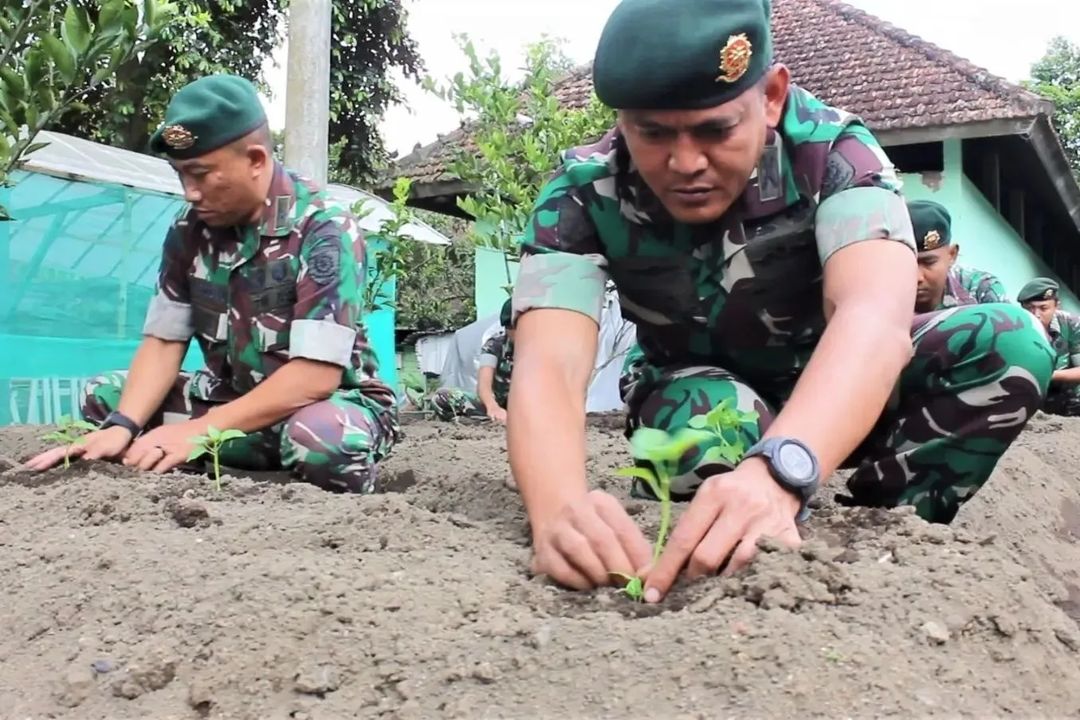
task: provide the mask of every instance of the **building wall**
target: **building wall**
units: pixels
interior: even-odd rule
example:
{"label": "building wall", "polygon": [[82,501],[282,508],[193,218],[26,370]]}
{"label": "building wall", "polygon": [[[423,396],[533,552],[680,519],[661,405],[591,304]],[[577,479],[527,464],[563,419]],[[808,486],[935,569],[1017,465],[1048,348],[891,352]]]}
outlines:
{"label": "building wall", "polygon": [[1032,250],[963,173],[962,150],[959,139],[945,142],[945,160],[943,173],[902,174],[904,195],[910,199],[933,200],[945,206],[952,216],[953,241],[961,246],[957,261],[966,266],[991,272],[1001,280],[1010,299],[1015,301],[1016,293],[1031,279],[1038,276],[1055,277],[1062,286],[1062,306],[1071,312],[1080,312],[1080,300],[1050,270],[1048,265]]}
{"label": "building wall", "polygon": [[477,319],[498,313],[508,297],[505,287],[507,283],[507,267],[509,267],[511,285],[516,282],[518,267],[517,262],[506,262],[504,254],[500,251],[484,248],[477,248],[475,258],[475,270],[474,293]]}

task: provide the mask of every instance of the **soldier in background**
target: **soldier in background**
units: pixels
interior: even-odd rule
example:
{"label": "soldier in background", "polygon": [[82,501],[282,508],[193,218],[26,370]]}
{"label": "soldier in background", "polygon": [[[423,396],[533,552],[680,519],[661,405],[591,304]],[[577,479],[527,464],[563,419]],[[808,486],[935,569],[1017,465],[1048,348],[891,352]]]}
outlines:
{"label": "soldier in background", "polygon": [[456,388],[441,388],[433,394],[429,401],[432,412],[441,420],[449,421],[459,417],[490,418],[502,424],[506,422],[506,409],[513,366],[513,347],[514,331],[509,325],[511,310],[511,301],[507,300],[500,311],[500,320],[503,329],[485,341],[480,351],[476,394]]}
{"label": "soldier in background", "polygon": [[[108,373],[88,384],[82,404],[83,416],[102,425],[77,445],[45,452],[28,462],[31,469],[45,470],[67,455],[115,459],[143,470],[164,472],[186,462],[196,439],[211,427],[242,430],[248,436],[227,442],[220,457],[224,465],[253,470],[289,469],[301,479],[328,490],[360,493],[373,491],[376,463],[388,454],[399,434],[394,393],[376,377],[377,363],[363,329],[359,299],[365,278],[365,245],[354,215],[329,201],[326,191],[275,162],[268,123],[254,87],[240,76],[218,75],[201,78],[179,90],[168,106],[164,122],[151,138],[151,150],[166,156],[178,174],[190,207],[172,226],[165,240],[157,290],[147,313],[142,340],[128,371]],[[195,337],[207,364],[195,373],[180,372],[191,338]]]}
{"label": "soldier in background", "polygon": [[1018,301],[1037,318],[1046,330],[1055,353],[1055,367],[1043,409],[1047,412],[1070,416],[1080,416],[1080,317],[1061,309],[1058,283],[1049,278],[1042,277],[1033,279],[1023,287],[1018,295]]}
{"label": "soldier in background", "polygon": [[1006,302],[1005,290],[998,278],[988,272],[962,267],[956,263],[960,245],[952,243],[951,216],[945,207],[933,201],[919,200],[907,203],[913,227],[919,274],[915,310],[918,314],[969,304]]}

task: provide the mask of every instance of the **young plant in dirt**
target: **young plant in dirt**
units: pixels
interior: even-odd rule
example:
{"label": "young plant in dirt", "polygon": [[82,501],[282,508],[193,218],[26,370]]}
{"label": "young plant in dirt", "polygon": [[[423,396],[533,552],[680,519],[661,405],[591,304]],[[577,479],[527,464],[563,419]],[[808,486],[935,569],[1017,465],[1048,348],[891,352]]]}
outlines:
{"label": "young plant in dirt", "polygon": [[[671,519],[671,479],[677,471],[678,463],[687,451],[707,441],[719,442],[706,450],[702,460],[706,463],[721,460],[730,465],[738,464],[747,449],[741,429],[745,423],[757,423],[758,413],[740,411],[726,399],[707,414],[691,417],[687,427],[672,434],[653,428],[638,428],[631,439],[632,454],[635,459],[647,463],[650,467],[637,466],[622,468],[616,471],[616,475],[637,478],[646,483],[660,502],[660,524],[653,550],[653,562],[659,558],[667,541]],[[641,601],[644,595],[644,582],[642,578],[619,574],[627,583],[621,590],[631,599]]]}
{"label": "young plant in dirt", "polygon": [[[97,429],[96,425],[87,421],[74,419],[70,416],[64,416],[59,419],[56,430],[42,437],[43,440],[55,442],[66,447],[82,442],[85,434]],[[67,469],[71,466],[69,453],[65,452],[64,461],[64,468]]]}
{"label": "young plant in dirt", "polygon": [[208,426],[206,434],[191,439],[198,444],[188,457],[188,462],[193,461],[205,455],[210,455],[213,461],[213,469],[216,491],[221,492],[220,455],[221,448],[227,441],[244,437],[247,433],[234,429],[228,429],[220,431],[212,426]]}

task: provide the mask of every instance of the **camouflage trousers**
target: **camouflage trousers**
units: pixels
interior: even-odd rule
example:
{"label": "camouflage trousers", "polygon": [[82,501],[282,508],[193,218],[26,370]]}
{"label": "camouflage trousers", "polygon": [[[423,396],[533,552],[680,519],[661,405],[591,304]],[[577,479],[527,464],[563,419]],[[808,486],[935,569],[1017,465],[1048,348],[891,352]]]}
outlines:
{"label": "camouflage trousers", "polygon": [[[911,504],[926,521],[948,523],[987,480],[999,459],[1043,402],[1052,371],[1054,353],[1026,310],[1007,304],[969,305],[916,316],[912,330],[914,353],[878,423],[842,467],[854,470],[846,484],[851,497],[837,497],[846,504],[883,507]],[[640,425],[674,431],[687,425],[692,416],[705,413],[728,398],[743,411],[757,410],[761,418],[741,428],[746,448],[759,440],[785,398],[769,403],[751,385],[721,368],[704,366],[653,367],[646,364],[636,347],[625,364],[621,390],[628,407],[627,435]],[[684,459],[672,484],[673,498],[687,500],[706,478],[732,469],[731,465],[701,462],[712,443],[705,443]],[[636,483],[633,494],[644,498],[649,493],[643,483]]]}
{"label": "camouflage trousers", "polygon": [[436,418],[445,421],[451,421],[460,417],[482,418],[487,416],[486,408],[477,395],[457,388],[442,388],[433,393],[427,402],[427,409],[431,411]]}
{"label": "camouflage trousers", "polygon": [[[362,395],[359,390],[343,390],[335,393],[329,399],[304,407],[286,420],[265,429],[225,443],[221,451],[221,464],[242,470],[261,471],[289,470],[301,480],[333,492],[370,493],[374,491],[376,464],[389,454],[398,436],[397,423],[392,411],[385,409]],[[220,403],[200,399],[199,385],[208,379],[203,372],[180,374],[162,405],[149,420],[147,429],[200,417]],[[83,416],[89,421],[100,422],[118,406],[127,373],[118,371],[105,374],[90,381],[85,389],[81,405]]]}

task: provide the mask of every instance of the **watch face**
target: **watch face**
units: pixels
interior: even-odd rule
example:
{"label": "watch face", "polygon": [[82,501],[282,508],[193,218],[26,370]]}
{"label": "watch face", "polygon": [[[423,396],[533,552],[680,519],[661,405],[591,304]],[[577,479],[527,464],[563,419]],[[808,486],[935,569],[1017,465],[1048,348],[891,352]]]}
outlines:
{"label": "watch face", "polygon": [[792,481],[799,483],[808,483],[813,480],[815,472],[814,461],[808,452],[796,443],[786,442],[781,445],[776,455],[776,459],[785,474],[789,476]]}

